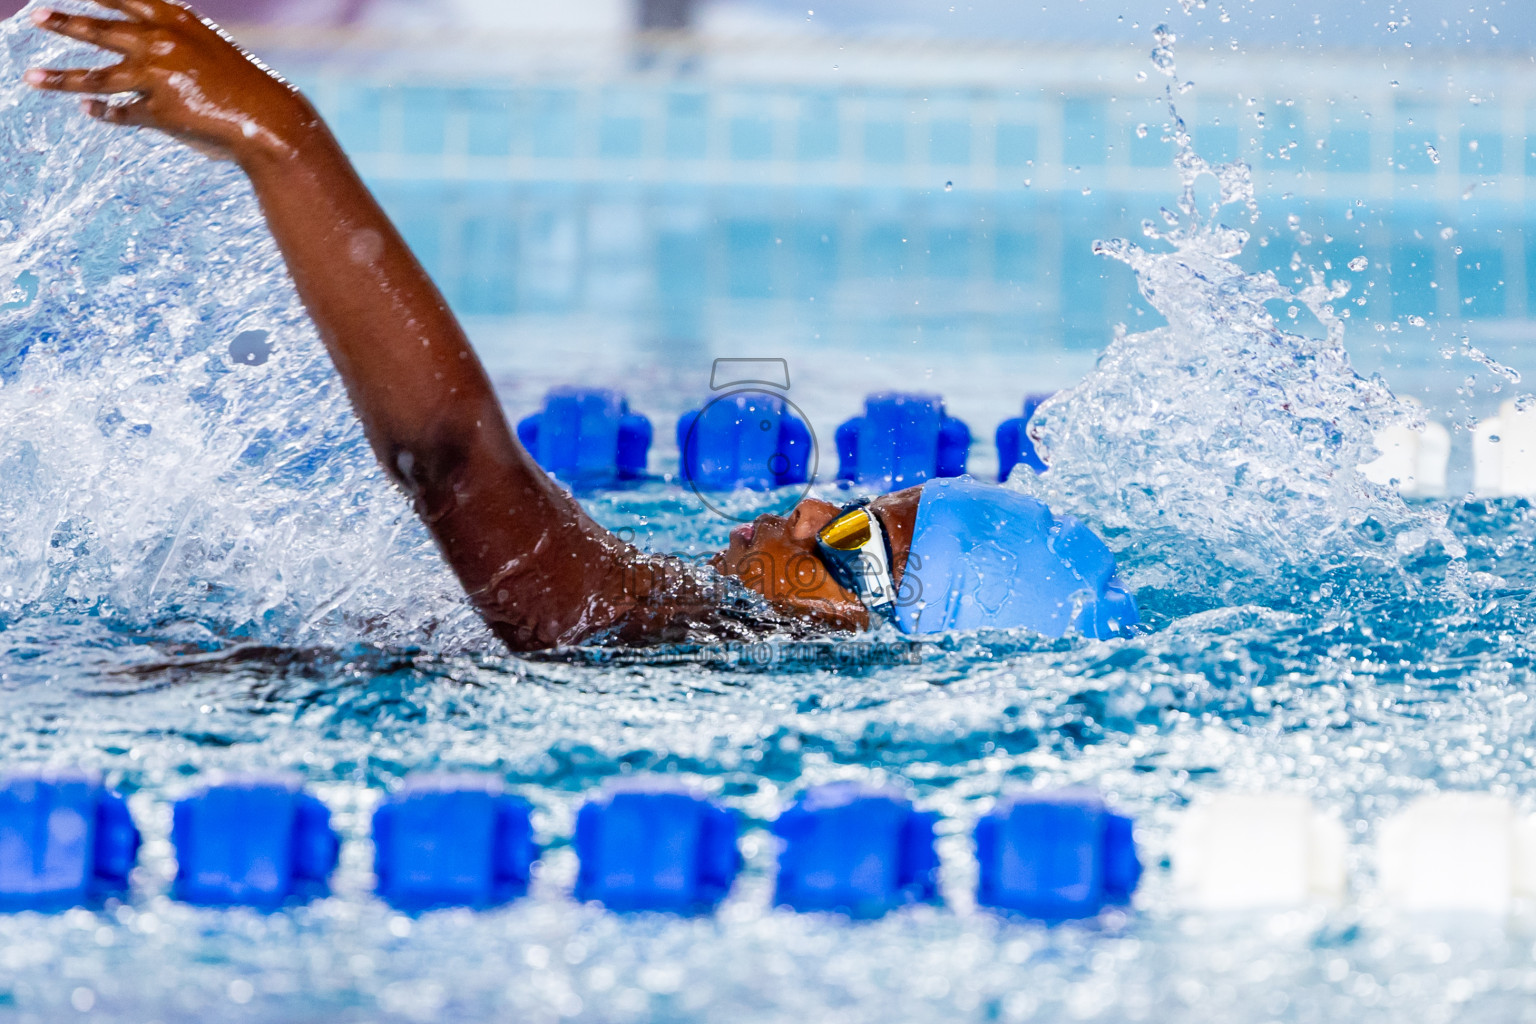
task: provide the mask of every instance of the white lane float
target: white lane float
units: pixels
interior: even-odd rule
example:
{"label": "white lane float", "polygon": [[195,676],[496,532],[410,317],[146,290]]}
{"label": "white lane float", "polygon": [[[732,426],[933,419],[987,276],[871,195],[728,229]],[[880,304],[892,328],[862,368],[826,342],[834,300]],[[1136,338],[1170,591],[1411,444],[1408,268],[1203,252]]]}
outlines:
{"label": "white lane float", "polygon": [[1451,437],[1447,428],[1438,422],[1429,421],[1420,426],[1403,423],[1387,428],[1376,437],[1376,445],[1381,454],[1377,459],[1360,467],[1368,479],[1380,485],[1396,485],[1404,497],[1438,497],[1446,495],[1451,443]]}
{"label": "white lane float", "polygon": [[1501,404],[1498,416],[1480,421],[1474,433],[1474,493],[1485,497],[1536,497],[1536,408],[1521,409],[1513,400]]}
{"label": "white lane float", "polygon": [[1304,795],[1222,793],[1199,802],[1185,813],[1175,830],[1170,851],[1174,883],[1186,908],[1210,911],[1237,911],[1289,908],[1312,905],[1338,906],[1343,901],[1346,885],[1346,835],[1339,819],[1320,813]]}
{"label": "white lane float", "polygon": [[1377,875],[1383,898],[1390,905],[1407,911],[1509,913],[1518,898],[1536,896],[1536,818],[1520,814],[1506,798],[1488,793],[1442,793],[1421,797],[1381,824],[1377,845]]}

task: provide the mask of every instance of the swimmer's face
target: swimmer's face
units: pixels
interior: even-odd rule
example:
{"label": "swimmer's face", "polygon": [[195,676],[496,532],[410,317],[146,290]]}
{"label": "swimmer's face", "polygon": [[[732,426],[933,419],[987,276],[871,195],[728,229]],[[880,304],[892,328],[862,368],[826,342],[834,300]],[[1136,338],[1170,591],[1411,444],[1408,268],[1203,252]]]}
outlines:
{"label": "swimmer's face", "polygon": [[736,577],[779,609],[840,629],[860,629],[869,626],[868,612],[856,596],[833,581],[816,551],[816,537],[840,512],[839,506],[814,498],[805,498],[786,516],[764,514],[750,524],[732,530],[729,547],[709,561],[721,573]]}

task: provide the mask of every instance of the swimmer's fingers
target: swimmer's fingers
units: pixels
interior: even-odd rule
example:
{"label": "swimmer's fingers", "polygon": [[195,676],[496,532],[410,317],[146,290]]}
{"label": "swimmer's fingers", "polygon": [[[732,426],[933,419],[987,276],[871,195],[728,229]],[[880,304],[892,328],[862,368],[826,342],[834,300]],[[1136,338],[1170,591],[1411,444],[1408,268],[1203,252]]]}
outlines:
{"label": "swimmer's fingers", "polygon": [[124,103],[111,103],[101,100],[92,99],[83,102],[82,107],[88,115],[98,120],[115,125],[145,127],[152,126],[153,122],[146,99],[139,99]]}
{"label": "swimmer's fingers", "polygon": [[93,0],[97,5],[103,7],[123,13],[138,20],[149,21],[156,19],[157,11],[157,6],[149,0]]}
{"label": "swimmer's fingers", "polygon": [[108,94],[137,91],[140,87],[140,76],[122,63],[99,69],[74,69],[64,70],[36,69],[26,72],[25,79],[29,84],[42,90],[81,93]]}
{"label": "swimmer's fingers", "polygon": [[94,0],[98,5],[124,13],[141,20],[169,25],[181,25],[202,24],[202,19],[190,8],[184,4],[167,0]]}
{"label": "swimmer's fingers", "polygon": [[33,21],[40,27],[60,35],[86,42],[104,49],[126,54],[139,50],[144,44],[145,29],[136,23],[113,19],[102,19],[69,14],[41,8],[33,14]]}

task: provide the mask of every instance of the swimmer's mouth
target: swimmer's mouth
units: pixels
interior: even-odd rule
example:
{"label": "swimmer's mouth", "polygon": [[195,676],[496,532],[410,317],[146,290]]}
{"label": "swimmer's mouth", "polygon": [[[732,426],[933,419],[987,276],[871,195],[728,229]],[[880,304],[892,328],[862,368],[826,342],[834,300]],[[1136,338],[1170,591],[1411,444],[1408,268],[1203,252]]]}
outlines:
{"label": "swimmer's mouth", "polygon": [[731,531],[730,535],[733,540],[738,540],[744,545],[750,546],[755,536],[755,525],[751,524],[746,524],[735,528]]}

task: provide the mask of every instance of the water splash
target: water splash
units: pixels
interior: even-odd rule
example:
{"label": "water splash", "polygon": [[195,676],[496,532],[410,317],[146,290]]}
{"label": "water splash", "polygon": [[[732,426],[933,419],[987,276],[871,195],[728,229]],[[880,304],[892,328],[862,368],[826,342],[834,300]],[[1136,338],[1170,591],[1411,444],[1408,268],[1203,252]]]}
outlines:
{"label": "water splash", "polygon": [[[1143,295],[1168,321],[1166,328],[1116,336],[1091,374],[1041,407],[1032,426],[1048,452],[1052,470],[1039,478],[1020,473],[1014,482],[1063,508],[1073,510],[1119,536],[1134,584],[1177,591],[1199,603],[1273,602],[1278,588],[1288,590],[1335,569],[1369,567],[1395,572],[1404,558],[1434,540],[1458,558],[1463,548],[1447,529],[1444,510],[1409,508],[1393,490],[1370,483],[1356,468],[1378,456],[1373,438],[1388,425],[1417,418],[1380,379],[1357,375],[1344,348],[1344,322],[1333,306],[1350,288],[1313,270],[1311,284],[1294,293],[1269,272],[1248,275],[1235,261],[1249,240],[1249,231],[1222,223],[1222,212],[1235,209],[1250,222],[1258,216],[1251,171],[1244,162],[1210,165],[1196,152],[1169,85],[1165,90],[1182,189],[1174,210],[1163,209],[1164,229],[1145,221],[1143,231],[1156,247],[1115,239],[1095,244],[1095,251],[1131,266]],[[1323,327],[1321,338],[1282,331],[1267,303],[1309,308]],[[1152,63],[1176,82],[1170,30],[1159,25]],[[1212,180],[1218,192],[1205,208],[1196,193]]]}
{"label": "water splash", "polygon": [[[0,143],[7,155],[7,182],[0,194],[0,561],[0,627],[83,618],[196,642],[238,637],[285,644],[361,636],[389,643],[474,642],[483,635],[418,521],[378,471],[333,370],[297,298],[244,177],[152,132],[125,132],[94,123],[67,98],[40,94],[20,83],[28,66],[101,62],[102,55],[35,30],[24,14],[0,25]],[[260,331],[270,355],[258,365],[231,343]]]}

